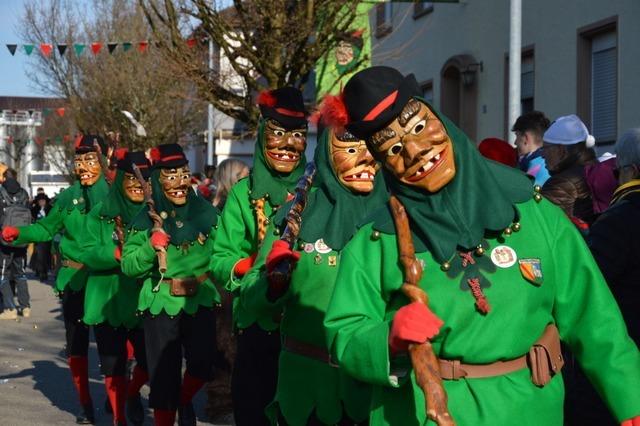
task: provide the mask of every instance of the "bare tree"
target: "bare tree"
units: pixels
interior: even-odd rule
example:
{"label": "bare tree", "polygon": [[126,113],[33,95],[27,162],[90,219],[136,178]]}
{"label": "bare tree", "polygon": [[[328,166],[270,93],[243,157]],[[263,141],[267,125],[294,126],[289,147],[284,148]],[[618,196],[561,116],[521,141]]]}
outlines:
{"label": "bare tree", "polygon": [[[220,111],[247,124],[251,129],[255,126],[259,113],[252,96],[261,89],[281,87],[287,85],[302,87],[309,82],[310,74],[319,60],[338,44],[340,36],[348,31],[356,15],[357,0],[233,0],[228,8],[221,8],[222,2],[207,0],[138,0],[159,43],[160,47],[175,67],[193,83],[200,96]],[[215,62],[212,70],[208,67],[206,41],[211,40],[215,47]]]}

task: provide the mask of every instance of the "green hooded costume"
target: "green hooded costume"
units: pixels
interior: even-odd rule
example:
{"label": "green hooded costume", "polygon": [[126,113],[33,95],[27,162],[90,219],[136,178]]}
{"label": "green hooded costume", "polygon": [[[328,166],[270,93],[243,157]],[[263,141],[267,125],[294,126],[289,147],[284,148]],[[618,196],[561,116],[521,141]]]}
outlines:
{"label": "green hooded costume", "polygon": [[[269,166],[265,158],[265,120],[261,119],[258,128],[258,135],[254,155],[254,165],[250,176],[237,182],[230,191],[222,213],[214,247],[214,255],[211,261],[211,269],[216,280],[224,284],[228,290],[234,292],[238,290],[240,283],[234,275],[234,269],[237,262],[258,252],[260,245],[258,241],[258,230],[255,206],[256,200],[264,200],[264,214],[270,221],[278,208],[286,202],[289,195],[294,193],[297,181],[303,173],[306,161],[305,156],[301,155],[298,165],[291,173],[286,175],[275,172]],[[255,323],[265,330],[275,330],[278,326],[272,317],[258,317],[255,312],[245,310],[234,299],[234,322],[238,328],[246,328]]]}
{"label": "green hooded costume", "polygon": [[[181,278],[198,277],[208,272],[210,259],[213,253],[213,243],[216,232],[217,210],[203,198],[198,196],[189,187],[186,204],[182,206],[175,206],[166,198],[159,180],[160,169],[152,170],[151,182],[156,211],[164,218],[163,228],[171,239],[167,251],[167,270],[163,278]],[[148,215],[148,207],[144,207],[135,217],[129,230],[129,234],[123,249],[121,268],[127,276],[143,278],[143,284],[138,303],[138,311],[148,311],[154,316],[164,310],[170,316],[178,315],[183,311],[189,314],[194,314],[200,306],[211,307],[220,302],[220,297],[212,281],[208,278],[199,285],[196,295],[185,297],[171,296],[169,283],[161,282],[161,277],[158,271],[156,253],[149,241],[152,222]]]}
{"label": "green hooded costume", "polygon": [[[308,197],[297,244],[301,255],[292,275],[290,289],[273,304],[266,299],[268,284],[265,271],[264,262],[273,242],[278,238],[275,226],[271,226],[253,269],[241,281],[241,303],[246,310],[258,312],[267,317],[282,316],[280,327],[284,348],[280,354],[278,384],[274,402],[268,410],[274,425],[279,412],[291,426],[306,425],[313,413],[323,424],[335,424],[346,417],[358,423],[366,420],[369,412],[370,394],[369,386],[353,379],[342,370],[328,363],[287,350],[287,341],[294,340],[316,348],[321,353],[328,353],[326,347],[326,334],[322,324],[325,312],[330,299],[341,259],[342,249],[356,231],[358,222],[389,198],[380,176],[376,179],[373,191],[367,195],[355,194],[341,184],[336,176],[330,157],[329,131],[324,131],[319,139],[314,159],[317,169],[313,188]],[[285,217],[290,208],[289,203],[276,214],[274,222],[279,230],[284,229]]]}
{"label": "green hooded costume", "polygon": [[82,263],[83,246],[87,240],[87,235],[84,229],[87,215],[91,209],[104,199],[110,189],[102,173],[98,179],[92,186],[82,186],[78,180],[71,186],[63,191],[55,198],[51,210],[47,216],[33,224],[19,228],[19,237],[13,244],[25,244],[33,242],[42,242],[51,241],[57,233],[63,232],[62,238],[60,242],[60,248],[63,264],[57,275],[55,290],[61,293],[68,288],[74,291],[79,291],[84,288],[88,275],[87,268],[78,269],[64,265],[65,261]]}
{"label": "green hooded costume", "polygon": [[124,231],[138,212],[143,208],[144,203],[135,203],[129,200],[124,193],[123,184],[125,174],[124,170],[119,170],[106,198],[95,206],[87,216],[86,225],[87,240],[80,256],[81,261],[90,271],[85,292],[84,322],[89,325],[93,325],[106,322],[115,327],[123,326],[130,329],[135,328],[140,324],[139,318],[136,314],[140,287],[138,280],[127,276],[121,272],[120,263],[114,255],[118,243],[117,239],[115,217],[120,216]]}
{"label": "green hooded costume", "polygon": [[[640,354],[628,335],[618,308],[599,270],[581,237],[560,209],[530,192],[530,183],[520,172],[481,158],[473,143],[446,118],[439,116],[453,142],[456,170],[454,179],[439,192],[431,194],[402,185],[392,175],[386,180],[405,206],[409,215],[417,257],[425,266],[420,285],[429,294],[430,308],[445,323],[431,343],[437,357],[469,364],[484,364],[513,359],[526,354],[548,324],[554,324],[618,420],[627,419],[640,414]],[[390,356],[388,343],[391,323],[396,311],[409,302],[400,290],[403,281],[394,226],[390,211],[387,207],[375,213],[371,222],[360,230],[343,251],[337,282],[325,320],[329,344],[342,369],[354,377],[374,385],[370,425],[409,425],[434,424],[426,419],[424,397],[416,383],[408,356]],[[445,380],[449,411],[458,425],[562,425],[564,388],[561,374],[556,375],[544,388],[532,384],[528,368],[507,374],[485,378]],[[475,305],[469,282],[475,278],[491,309],[484,315]],[[485,253],[472,251],[481,244]]]}

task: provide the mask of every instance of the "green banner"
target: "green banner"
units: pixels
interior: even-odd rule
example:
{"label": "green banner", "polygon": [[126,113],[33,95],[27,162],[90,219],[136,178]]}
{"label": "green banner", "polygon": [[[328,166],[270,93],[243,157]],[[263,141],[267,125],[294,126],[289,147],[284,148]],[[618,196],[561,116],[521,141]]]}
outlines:
{"label": "green banner", "polygon": [[316,66],[316,98],[318,102],[327,94],[337,94],[352,75],[356,72],[371,65],[371,32],[369,22],[369,12],[376,2],[360,2],[356,9],[356,16],[353,21],[350,30],[346,33],[338,35],[340,41],[337,47],[320,60]]}

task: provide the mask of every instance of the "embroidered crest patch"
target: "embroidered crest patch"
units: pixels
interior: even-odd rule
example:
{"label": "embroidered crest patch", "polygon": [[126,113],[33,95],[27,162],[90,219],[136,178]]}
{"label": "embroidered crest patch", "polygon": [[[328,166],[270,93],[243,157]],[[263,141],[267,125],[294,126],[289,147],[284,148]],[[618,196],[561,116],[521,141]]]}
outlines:
{"label": "embroidered crest patch", "polygon": [[541,263],[540,259],[531,258],[527,259],[519,259],[519,265],[522,276],[528,281],[537,286],[540,286],[543,282],[543,276],[541,267]]}

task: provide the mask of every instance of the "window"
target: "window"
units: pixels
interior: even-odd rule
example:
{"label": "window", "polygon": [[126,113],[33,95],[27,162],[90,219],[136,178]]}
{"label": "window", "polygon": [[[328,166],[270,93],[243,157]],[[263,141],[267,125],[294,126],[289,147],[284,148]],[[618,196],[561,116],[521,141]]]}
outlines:
{"label": "window", "polygon": [[414,0],[414,4],[413,19],[417,19],[432,12],[433,10],[433,3],[431,2],[416,0],[415,2]]}
{"label": "window", "polygon": [[523,114],[534,110],[534,90],[535,84],[534,61],[533,51],[523,54],[521,61],[521,114]]}
{"label": "window", "polygon": [[430,105],[433,105],[434,98],[433,87],[433,81],[431,80],[427,80],[429,81],[424,82],[420,85],[422,93],[422,98],[426,100]]}
{"label": "window", "polygon": [[578,29],[577,62],[577,112],[595,138],[597,144],[609,144],[615,142],[617,137],[618,99],[618,84],[617,80],[618,66],[617,35],[617,15],[585,27]]}
{"label": "window", "polygon": [[387,2],[380,3],[376,5],[376,37],[380,38],[390,33],[392,29],[392,22],[393,4],[389,1],[385,1]]}

